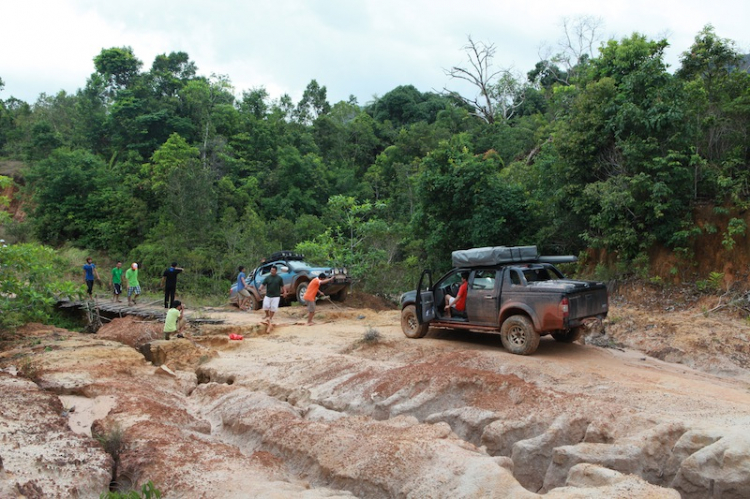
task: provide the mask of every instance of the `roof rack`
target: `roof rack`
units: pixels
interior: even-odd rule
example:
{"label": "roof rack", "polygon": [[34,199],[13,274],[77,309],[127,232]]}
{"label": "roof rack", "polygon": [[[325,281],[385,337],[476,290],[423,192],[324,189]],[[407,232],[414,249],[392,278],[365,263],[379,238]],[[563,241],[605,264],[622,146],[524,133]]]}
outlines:
{"label": "roof rack", "polygon": [[268,262],[279,260],[293,260],[300,261],[305,259],[304,255],[291,251],[281,250],[283,251],[278,251],[270,255],[266,260]]}

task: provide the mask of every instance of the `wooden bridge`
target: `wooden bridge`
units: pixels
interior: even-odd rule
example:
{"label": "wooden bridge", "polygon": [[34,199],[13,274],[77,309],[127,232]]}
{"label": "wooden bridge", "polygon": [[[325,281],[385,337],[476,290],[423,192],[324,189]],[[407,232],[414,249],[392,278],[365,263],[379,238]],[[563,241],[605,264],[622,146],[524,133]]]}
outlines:
{"label": "wooden bridge", "polygon": [[[117,302],[115,301],[96,299],[79,301],[71,300],[60,300],[57,305],[61,310],[80,310],[88,313],[89,316],[96,315],[109,319],[128,316],[134,316],[152,320],[165,320],[167,309],[163,308],[163,301],[159,300],[151,302],[140,303],[136,305],[128,305],[127,301]],[[188,323],[201,324],[220,324],[224,322],[224,319],[204,318],[192,318],[192,310],[186,310],[184,314],[184,318]]]}

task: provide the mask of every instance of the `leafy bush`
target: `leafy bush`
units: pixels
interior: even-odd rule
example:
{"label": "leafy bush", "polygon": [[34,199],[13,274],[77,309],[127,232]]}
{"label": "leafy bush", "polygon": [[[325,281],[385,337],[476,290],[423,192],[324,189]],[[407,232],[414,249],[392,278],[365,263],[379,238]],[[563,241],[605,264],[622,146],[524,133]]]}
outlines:
{"label": "leafy bush", "polygon": [[383,339],[382,334],[376,329],[371,326],[368,326],[363,336],[363,342],[366,344],[373,344],[377,343]]}
{"label": "leafy bush", "polygon": [[695,285],[697,290],[701,292],[709,291],[713,292],[721,290],[723,286],[724,276],[723,272],[711,272],[706,280],[702,280],[696,281]]}
{"label": "leafy bush", "polygon": [[0,247],[0,330],[10,330],[29,322],[48,322],[58,298],[79,296],[83,288],[65,280],[64,276],[67,266],[64,260],[57,255],[53,249],[35,244],[19,244]]}
{"label": "leafy bush", "polygon": [[162,496],[161,491],[155,487],[151,480],[149,481],[141,487],[140,493],[136,491],[127,491],[129,492],[115,491],[108,492],[100,494],[100,499],[160,499]]}

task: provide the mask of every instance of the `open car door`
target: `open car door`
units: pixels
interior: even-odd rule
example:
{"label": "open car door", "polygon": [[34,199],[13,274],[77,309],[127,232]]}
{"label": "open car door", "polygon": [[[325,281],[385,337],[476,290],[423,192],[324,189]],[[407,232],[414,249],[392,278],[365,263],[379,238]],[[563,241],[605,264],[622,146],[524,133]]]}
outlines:
{"label": "open car door", "polygon": [[417,318],[419,324],[426,324],[435,319],[436,315],[434,294],[433,290],[432,275],[430,270],[424,270],[422,273],[418,282],[415,307]]}

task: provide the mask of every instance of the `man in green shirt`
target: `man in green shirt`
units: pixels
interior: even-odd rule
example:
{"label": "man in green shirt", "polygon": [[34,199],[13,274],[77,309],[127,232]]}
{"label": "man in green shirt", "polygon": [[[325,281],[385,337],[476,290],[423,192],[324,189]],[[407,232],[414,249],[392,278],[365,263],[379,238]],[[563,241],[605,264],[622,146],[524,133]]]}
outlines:
{"label": "man in green shirt", "polygon": [[127,297],[128,295],[128,305],[137,305],[137,299],[141,292],[141,290],[138,279],[138,263],[133,263],[130,269],[126,270],[125,277],[128,287]]}
{"label": "man in green shirt", "polygon": [[184,307],[178,299],[173,302],[173,307],[169,309],[166,315],[164,329],[164,336],[165,340],[170,340],[170,335],[173,333],[178,333],[177,336],[179,338],[183,337],[181,332],[184,325],[182,321],[183,315]]}
{"label": "man in green shirt", "polygon": [[281,277],[277,275],[277,268],[275,265],[271,267],[271,272],[264,280],[260,288],[261,293],[265,292],[265,296],[263,302],[263,308],[265,315],[263,322],[270,326],[273,317],[278,308],[280,300],[281,292],[283,288],[283,281]]}
{"label": "man in green shirt", "polygon": [[114,267],[111,272],[111,283],[113,287],[113,301],[120,302],[120,296],[122,292],[122,286],[121,288],[122,278],[122,262],[118,261]]}

